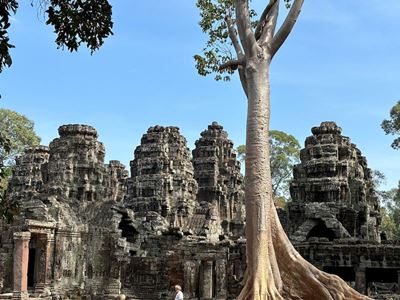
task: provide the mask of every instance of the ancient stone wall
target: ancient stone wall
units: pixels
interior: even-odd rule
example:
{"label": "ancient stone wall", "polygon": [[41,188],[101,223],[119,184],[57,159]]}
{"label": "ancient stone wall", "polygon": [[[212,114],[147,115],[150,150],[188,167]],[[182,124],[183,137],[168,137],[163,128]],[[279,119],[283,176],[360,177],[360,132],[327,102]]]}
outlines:
{"label": "ancient stone wall", "polygon": [[[131,174],[129,178],[124,166],[118,160],[104,164],[105,148],[97,139],[97,131],[88,125],[66,125],[59,128],[60,137],[54,140],[49,147],[39,147],[28,149],[25,155],[18,159],[10,185],[8,200],[19,206],[19,213],[12,224],[0,223],[0,293],[12,292],[15,298],[25,295],[50,299],[116,299],[125,295],[128,299],[147,300],[174,298],[173,285],[182,284],[186,299],[235,299],[241,289],[246,265],[244,230],[244,202],[243,179],[233,146],[222,126],[214,122],[200,136],[191,157],[184,138],[177,127],[153,126],[144,134],[131,162]],[[321,269],[339,275],[360,291],[373,294],[398,288],[400,269],[400,244],[379,241],[379,210],[371,176],[366,160],[348,138],[341,135],[341,130],[334,122],[325,122],[313,129],[301,153],[301,164],[295,167],[291,191],[293,199],[287,214],[281,209],[279,214],[293,242],[302,255]],[[385,281],[378,281],[381,274]]]}
{"label": "ancient stone wall", "polygon": [[312,128],[313,135],[307,138],[305,142],[305,148],[301,150],[301,163],[294,168],[294,178],[290,186],[290,190],[293,201],[289,207],[290,227],[292,238],[298,241],[303,241],[314,234],[319,235],[324,231],[329,239],[348,237],[355,237],[378,242],[380,236],[378,227],[380,222],[379,207],[372,179],[371,171],[367,166],[366,158],[362,155],[360,150],[351,142],[349,138],[341,135],[342,129],[333,122],[323,122],[320,126]]}
{"label": "ancient stone wall", "polygon": [[[1,292],[13,290],[11,274],[26,281],[25,285],[18,286],[14,294],[22,295],[28,292],[34,296],[50,296],[68,298],[96,295],[102,299],[107,299],[123,292],[133,299],[161,299],[171,296],[171,286],[178,282],[186,288],[185,293],[192,298],[226,298],[233,290],[227,288],[228,281],[238,288],[243,271],[239,264],[244,257],[239,258],[230,231],[236,230],[243,236],[243,187],[239,164],[233,151],[233,145],[220,125],[213,123],[202,135],[194,152],[196,175],[185,138],[180,135],[178,128],[157,126],[149,128],[136,149],[129,179],[124,166],[116,160],[104,165],[105,148],[97,139],[97,132],[93,127],[85,125],[64,125],[59,128],[59,137],[52,141],[49,147],[40,147],[28,149],[25,155],[18,159],[7,200],[17,204],[20,210],[12,225],[2,224],[2,238],[0,242]],[[18,243],[30,245],[27,249],[13,247],[13,236],[23,236],[24,240]],[[197,180],[202,179],[202,192],[199,196]],[[212,185],[205,185],[206,176],[212,176]],[[212,162],[215,174],[209,173],[208,162]],[[25,266],[26,270],[12,270],[15,265]],[[215,228],[211,229],[209,220],[215,220]],[[218,239],[221,234],[225,234],[224,241],[220,243]],[[215,239],[210,233],[215,230]],[[23,279],[25,271],[29,275]]]}

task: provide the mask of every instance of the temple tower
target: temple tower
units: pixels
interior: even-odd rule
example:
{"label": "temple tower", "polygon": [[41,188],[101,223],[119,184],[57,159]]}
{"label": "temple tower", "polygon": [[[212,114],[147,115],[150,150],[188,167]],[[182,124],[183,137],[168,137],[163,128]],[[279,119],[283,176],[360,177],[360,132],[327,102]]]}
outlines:
{"label": "temple tower", "polygon": [[28,148],[22,156],[16,158],[16,164],[13,170],[13,175],[9,183],[9,188],[8,192],[9,194],[8,199],[19,205],[24,201],[31,198],[40,193],[44,185],[48,182],[47,166],[49,158],[49,148],[45,146],[36,146]]}
{"label": "temple tower", "polygon": [[190,160],[190,153],[187,147],[186,140],[180,133],[178,127],[169,127],[155,126],[149,128],[146,134],[144,134],[141,140],[141,144],[136,149],[134,153],[134,159],[131,163],[131,176],[128,181],[128,190],[125,199],[125,205],[133,210],[136,216],[151,218],[151,215],[162,216],[171,226],[178,227],[185,226],[194,209],[197,190],[197,184],[193,176],[193,167]]}
{"label": "temple tower", "polygon": [[290,231],[292,240],[297,241],[304,241],[311,237],[326,237],[330,239],[350,237],[378,241],[379,237],[378,227],[380,222],[378,202],[373,183],[371,170],[367,166],[367,161],[355,144],[352,144],[349,138],[341,135],[342,129],[333,122],[323,122],[320,126],[312,128],[312,136],[306,137],[305,146],[300,155],[301,163],[294,168],[294,177],[290,186],[290,190],[293,201],[289,206]]}
{"label": "temple tower", "polygon": [[195,179],[198,181],[199,189],[197,196],[197,201],[200,207],[210,206],[210,217],[216,221],[222,230],[219,234],[226,234],[243,235],[244,211],[244,192],[243,177],[240,172],[240,162],[237,160],[232,141],[228,139],[228,134],[217,122],[213,122],[207,129],[201,133],[201,138],[194,143],[196,147],[193,151],[193,160]]}

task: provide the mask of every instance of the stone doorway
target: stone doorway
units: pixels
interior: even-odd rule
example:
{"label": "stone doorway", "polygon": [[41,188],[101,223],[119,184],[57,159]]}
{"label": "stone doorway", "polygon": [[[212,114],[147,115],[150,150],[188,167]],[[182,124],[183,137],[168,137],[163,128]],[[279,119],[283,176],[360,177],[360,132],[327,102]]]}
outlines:
{"label": "stone doorway", "polygon": [[46,222],[40,222],[33,220],[24,220],[24,222],[16,223],[21,231],[15,231],[13,234],[14,243],[13,252],[13,299],[28,299],[28,293],[40,294],[46,291],[48,292],[51,287],[51,266],[53,258],[54,246],[54,223]]}
{"label": "stone doorway", "polygon": [[393,268],[366,268],[366,278],[367,294],[371,296],[375,296],[378,294],[399,294],[400,292],[399,283],[400,285],[400,270]]}
{"label": "stone doorway", "polygon": [[27,281],[28,289],[32,291],[36,291],[38,289],[42,289],[45,285],[45,279],[43,274],[46,274],[46,247],[47,235],[38,233],[31,233],[31,238],[29,242],[28,267],[27,277]]}
{"label": "stone doorway", "polygon": [[206,260],[201,262],[199,270],[199,299],[203,300],[207,300],[214,299],[216,295],[216,280],[215,265],[215,261],[210,260]]}
{"label": "stone doorway", "polygon": [[30,289],[34,288],[36,281],[35,270],[36,254],[36,250],[35,248],[31,248],[29,249],[28,262],[28,285],[28,289]]}

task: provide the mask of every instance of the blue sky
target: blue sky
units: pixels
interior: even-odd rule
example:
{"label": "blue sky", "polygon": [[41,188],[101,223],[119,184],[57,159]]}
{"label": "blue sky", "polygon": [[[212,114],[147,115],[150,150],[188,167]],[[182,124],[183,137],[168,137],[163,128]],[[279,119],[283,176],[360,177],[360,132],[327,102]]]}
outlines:
{"label": "blue sky", "polygon": [[[20,8],[13,21],[10,36],[16,48],[12,50],[14,65],[0,75],[1,106],[23,113],[35,122],[37,131],[45,145],[56,137],[58,125],[72,123],[90,124],[98,130],[100,140],[106,145],[107,159],[118,159],[128,166],[142,134],[154,124],[179,126],[191,149],[199,134],[214,120],[223,125],[236,145],[244,143],[245,137],[246,101],[237,78],[228,83],[215,82],[212,78],[198,77],[194,67],[193,55],[200,52],[206,39],[197,25],[199,19],[195,1],[177,0],[113,1],[114,35],[107,40],[103,48],[92,56],[84,47],[77,53],[70,53],[56,48],[52,31],[28,1],[20,1]],[[387,188],[394,187],[400,178],[400,152],[390,149],[391,137],[385,136],[380,127],[382,120],[388,116],[390,109],[400,97],[400,0],[380,0],[337,0],[307,1],[294,31],[274,59],[271,72],[272,100],[271,128],[292,133],[302,145],[311,128],[327,120],[336,121],[343,129],[343,134],[351,137],[367,158],[371,168],[383,171],[388,178]],[[254,8],[261,8],[267,1],[253,0]]]}

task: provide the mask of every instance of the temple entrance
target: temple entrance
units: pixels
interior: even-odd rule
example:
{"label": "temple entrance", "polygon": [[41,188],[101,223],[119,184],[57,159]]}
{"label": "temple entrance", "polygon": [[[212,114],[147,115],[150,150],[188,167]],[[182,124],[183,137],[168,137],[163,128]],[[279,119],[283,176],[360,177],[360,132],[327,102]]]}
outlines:
{"label": "temple entrance", "polygon": [[199,270],[199,299],[203,300],[207,300],[212,299],[215,297],[216,293],[216,280],[215,265],[215,261],[209,260],[205,261],[202,261]]}
{"label": "temple entrance", "polygon": [[29,244],[28,265],[27,280],[27,285],[29,289],[34,290],[38,288],[42,288],[44,285],[44,276],[42,275],[46,273],[45,267],[46,243],[46,235],[41,234],[37,233],[32,233],[31,238]]}
{"label": "temple entrance", "polygon": [[400,293],[399,282],[399,270],[392,268],[366,268],[366,280],[368,295],[374,296],[378,294],[396,294]]}
{"label": "temple entrance", "polygon": [[35,275],[36,249],[34,248],[30,248],[29,251],[28,270],[28,288],[33,288],[35,284]]}

